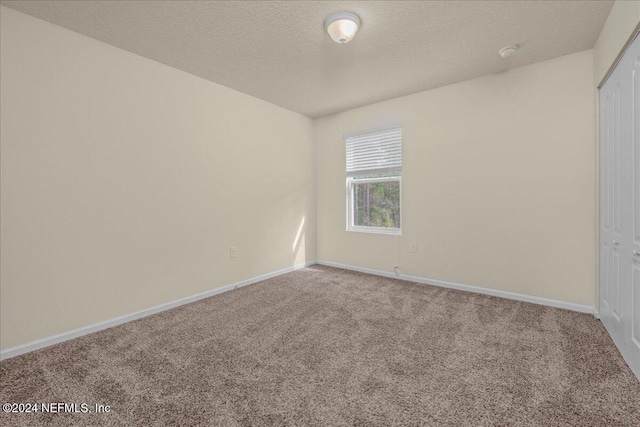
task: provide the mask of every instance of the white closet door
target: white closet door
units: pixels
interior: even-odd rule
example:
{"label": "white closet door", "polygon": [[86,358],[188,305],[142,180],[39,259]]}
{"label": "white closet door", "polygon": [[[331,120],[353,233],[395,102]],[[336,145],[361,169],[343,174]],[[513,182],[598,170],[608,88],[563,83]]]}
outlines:
{"label": "white closet door", "polygon": [[599,314],[608,331],[616,343],[623,341],[623,326],[620,315],[621,311],[620,285],[621,279],[621,251],[622,235],[620,190],[621,184],[621,166],[620,121],[620,85],[613,74],[600,91],[600,159],[601,165],[600,216],[601,220],[600,257],[600,271]]}
{"label": "white closet door", "polygon": [[630,50],[631,55],[629,61],[632,69],[631,73],[632,79],[632,89],[630,93],[632,106],[630,115],[631,125],[631,137],[632,152],[630,156],[632,197],[630,201],[632,213],[632,236],[631,241],[632,263],[632,274],[631,293],[629,297],[631,308],[631,322],[629,326],[631,339],[629,344],[631,349],[628,362],[640,380],[640,37],[637,37]]}
{"label": "white closet door", "polygon": [[621,353],[635,374],[640,380],[640,38],[636,38],[600,91],[600,269],[599,310],[601,319]]}

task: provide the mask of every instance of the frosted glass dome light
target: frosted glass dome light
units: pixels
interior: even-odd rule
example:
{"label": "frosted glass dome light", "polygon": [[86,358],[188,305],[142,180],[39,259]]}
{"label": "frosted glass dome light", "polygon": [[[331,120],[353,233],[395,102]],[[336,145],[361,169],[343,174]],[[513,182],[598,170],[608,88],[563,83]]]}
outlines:
{"label": "frosted glass dome light", "polygon": [[360,25],[360,20],[358,16],[349,12],[338,12],[329,16],[325,21],[325,29],[333,40],[338,43],[343,44],[347,43],[352,40],[357,32]]}

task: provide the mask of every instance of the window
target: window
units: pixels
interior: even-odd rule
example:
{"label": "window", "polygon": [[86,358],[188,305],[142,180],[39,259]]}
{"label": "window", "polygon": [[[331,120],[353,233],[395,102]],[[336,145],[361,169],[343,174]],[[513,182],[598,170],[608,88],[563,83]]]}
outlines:
{"label": "window", "polygon": [[345,135],[346,149],[347,199],[347,230],[392,234],[401,234],[401,179],[402,157],[402,129],[400,125],[393,126]]}

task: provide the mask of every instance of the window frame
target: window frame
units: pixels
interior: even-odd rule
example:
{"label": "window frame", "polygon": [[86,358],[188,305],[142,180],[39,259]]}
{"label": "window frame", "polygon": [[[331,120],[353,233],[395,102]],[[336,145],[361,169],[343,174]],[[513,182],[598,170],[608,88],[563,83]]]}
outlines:
{"label": "window frame", "polygon": [[[399,173],[398,175],[391,175],[383,177],[367,178],[359,178],[356,176],[347,176],[346,181],[347,211],[347,226],[346,231],[357,232],[392,235],[402,235],[403,218],[402,217],[402,178]],[[365,226],[358,226],[354,225],[354,215],[355,211],[354,206],[354,193],[353,188],[355,184],[387,182],[395,182],[396,180],[399,185],[399,206],[400,228]]]}

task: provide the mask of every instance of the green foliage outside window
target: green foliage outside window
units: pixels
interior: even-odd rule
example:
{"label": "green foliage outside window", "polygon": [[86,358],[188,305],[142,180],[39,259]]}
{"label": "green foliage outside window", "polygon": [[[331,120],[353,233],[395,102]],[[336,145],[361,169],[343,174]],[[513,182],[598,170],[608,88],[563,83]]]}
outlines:
{"label": "green foliage outside window", "polygon": [[353,183],[354,201],[354,225],[359,226],[389,228],[400,228],[400,185],[399,181],[394,181],[367,183],[357,183],[357,181]]}

